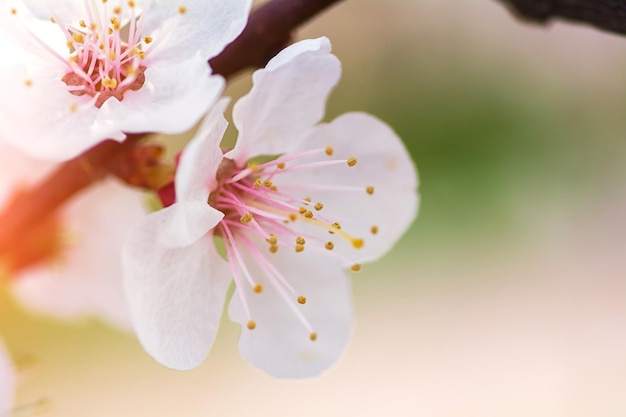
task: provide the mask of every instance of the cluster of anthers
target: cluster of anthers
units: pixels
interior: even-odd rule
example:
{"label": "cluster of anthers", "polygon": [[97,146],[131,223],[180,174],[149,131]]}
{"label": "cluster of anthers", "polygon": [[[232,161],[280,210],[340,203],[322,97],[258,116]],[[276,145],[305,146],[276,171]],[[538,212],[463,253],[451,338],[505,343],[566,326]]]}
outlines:
{"label": "cluster of anthers", "polygon": [[[68,24],[53,16],[49,19],[57,26],[67,39],[68,56],[63,56],[51,48],[32,31],[27,31],[34,41],[60,61],[68,68],[61,80],[67,85],[70,93],[77,96],[87,95],[93,98],[93,104],[99,109],[105,101],[112,97],[120,101],[128,90],[137,91],[144,85],[146,68],[142,63],[148,54],[153,40],[151,36],[142,36],[142,20],[134,1],[120,2],[119,6],[108,7],[108,0],[100,0],[100,6],[93,0],[85,0],[85,19],[79,21],[77,25]],[[183,15],[187,9],[181,5],[177,11]],[[32,80],[28,79],[24,82],[28,86],[32,85]],[[12,14],[17,15],[17,9],[11,9]]]}
{"label": "cluster of anthers", "polygon": [[[215,234],[223,238],[235,283],[239,289],[243,285],[250,285],[256,294],[263,293],[264,287],[251,275],[242,254],[247,253],[309,333],[310,340],[315,341],[319,337],[297,305],[307,303],[307,298],[296,290],[272,262],[271,256],[281,250],[287,250],[295,256],[305,251],[323,251],[348,266],[351,262],[335,251],[336,239],[345,239],[355,250],[364,247],[365,240],[348,233],[342,225],[351,223],[350,219],[331,218],[324,215],[325,202],[314,201],[308,196],[295,196],[296,193],[317,190],[374,194],[374,186],[354,187],[330,185],[292,184],[276,185],[275,181],[283,174],[341,164],[350,168],[356,166],[357,158],[333,159],[334,149],[329,147],[283,156],[269,162],[258,164],[249,163],[247,167],[238,170],[232,160],[224,159],[217,173],[219,187],[210,195],[209,204],[224,213],[224,217],[215,230]],[[297,222],[328,232],[329,237],[325,239],[318,234],[302,232],[295,227]],[[247,329],[254,330],[258,324],[252,319],[243,290],[238,292],[248,318]],[[295,164],[299,159],[324,153],[331,159],[327,160]],[[352,263],[351,271],[361,270],[361,264]],[[267,244],[266,250],[258,247],[259,238]],[[371,226],[370,232],[374,235],[378,233],[378,226]]]}

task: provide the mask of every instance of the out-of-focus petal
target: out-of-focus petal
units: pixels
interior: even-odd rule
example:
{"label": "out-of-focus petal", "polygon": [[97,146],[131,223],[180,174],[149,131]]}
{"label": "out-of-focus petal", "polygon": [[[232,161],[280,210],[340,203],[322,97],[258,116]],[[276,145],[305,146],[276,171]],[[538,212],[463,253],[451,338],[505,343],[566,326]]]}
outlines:
{"label": "out-of-focus petal", "polygon": [[33,310],[61,318],[73,319],[89,315],[98,316],[110,323],[124,329],[131,329],[130,320],[122,287],[121,248],[129,228],[144,219],[147,215],[142,194],[120,184],[113,180],[109,180],[90,189],[79,195],[63,209],[60,216],[61,228],[68,241],[56,258],[36,267],[23,271],[14,281],[14,292],[19,300]]}
{"label": "out-of-focus petal", "polygon": [[213,343],[219,323],[227,290],[230,282],[229,265],[216,253],[212,236],[208,235],[189,246],[182,248],[169,248],[159,244],[155,236],[155,224],[150,217],[130,233],[123,250],[124,283],[129,307],[135,330],[144,349],[159,362],[167,367],[184,370],[196,367],[205,359]]}
{"label": "out-of-focus petal", "polygon": [[[295,290],[295,294],[283,290],[288,295],[284,298],[259,266],[253,262],[248,254],[247,259],[251,274],[264,288],[261,293],[255,293],[251,287],[245,285],[237,287],[229,306],[229,317],[242,325],[239,346],[241,354],[249,363],[275,377],[284,378],[302,378],[316,376],[336,362],[346,348],[351,332],[353,315],[349,282],[340,265],[318,252],[305,252],[298,254],[294,252],[280,250],[275,254],[267,256]],[[257,327],[250,331],[246,326],[248,320],[240,296],[243,290],[251,315]],[[310,329],[300,320],[294,310],[303,316],[310,325]],[[301,295],[306,297],[306,304],[299,304],[296,298]],[[315,332],[316,340],[311,341],[311,331]]]}
{"label": "out-of-focus petal", "polygon": [[53,160],[64,160],[75,156],[106,138],[122,140],[125,136],[116,125],[98,121],[98,110],[93,104],[93,100],[87,96],[75,96],[67,92],[67,86],[61,81],[62,73],[50,76],[30,76],[28,69],[22,65],[2,69],[2,78],[0,82],[8,99],[0,100],[0,112],[7,123],[0,133],[0,139],[5,141],[34,157]]}
{"label": "out-of-focus petal", "polygon": [[253,74],[253,86],[249,94],[241,98],[236,104],[233,111],[233,121],[240,133],[235,148],[226,155],[241,165],[251,157],[259,155],[273,155],[291,152],[296,147],[302,135],[322,118],[328,94],[338,81],[341,70],[339,61],[335,56],[330,54],[330,43],[326,37],[313,40],[301,41],[290,46],[273,58],[265,69],[260,69]]}
{"label": "out-of-focus petal", "polygon": [[199,51],[200,55],[205,62],[220,53],[224,47],[236,38],[246,25],[251,4],[251,0],[187,0],[179,2],[163,1],[155,0],[144,11],[142,22],[145,33],[153,37],[155,42],[148,61],[157,60],[165,62],[178,62],[185,59]]}

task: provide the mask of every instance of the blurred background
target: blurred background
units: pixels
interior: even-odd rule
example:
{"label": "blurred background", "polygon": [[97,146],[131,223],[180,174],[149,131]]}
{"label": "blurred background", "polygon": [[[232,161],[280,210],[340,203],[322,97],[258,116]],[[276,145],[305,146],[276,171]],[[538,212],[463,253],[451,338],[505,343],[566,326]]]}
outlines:
{"label": "blurred background", "polygon": [[[389,123],[407,143],[420,172],[422,203],[419,218],[393,252],[353,277],[357,324],[344,358],[320,378],[299,382],[273,380],[245,364],[236,348],[238,328],[225,319],[210,357],[198,370],[183,373],[167,370],[152,361],[131,336],[113,330],[95,320],[72,324],[47,319],[19,309],[4,287],[0,292],[0,330],[19,367],[20,384],[16,405],[25,407],[45,398],[47,406],[33,409],[42,416],[355,416],[626,416],[626,159],[626,119],[622,114],[626,100],[626,39],[578,26],[558,23],[544,28],[516,21],[497,1],[419,0],[355,0],[344,2],[301,29],[299,38],[327,35],[343,65],[343,79],[331,97],[327,119],[352,110],[368,111]],[[249,85],[248,74],[233,82],[232,93],[243,93]]]}

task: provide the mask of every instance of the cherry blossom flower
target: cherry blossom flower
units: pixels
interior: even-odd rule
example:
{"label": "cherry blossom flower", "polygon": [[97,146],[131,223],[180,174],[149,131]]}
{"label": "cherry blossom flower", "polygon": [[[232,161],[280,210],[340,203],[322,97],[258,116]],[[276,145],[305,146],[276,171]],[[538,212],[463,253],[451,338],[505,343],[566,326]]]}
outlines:
{"label": "cherry blossom flower", "polygon": [[15,382],[13,369],[7,353],[4,348],[1,342],[0,344],[0,416],[10,415],[13,406],[14,388]]}
{"label": "cherry blossom flower", "polygon": [[234,106],[233,119],[239,134],[235,148],[224,153],[219,146],[227,124],[221,113],[227,102],[221,101],[204,121],[196,137],[182,153],[175,183],[176,203],[149,216],[131,232],[123,250],[126,291],[136,332],[145,349],[159,362],[171,368],[188,369],[198,365],[208,354],[216,333],[230,281],[234,278],[235,290],[228,309],[231,319],[243,325],[238,348],[246,361],[276,377],[306,377],[319,374],[337,360],[347,344],[352,326],[352,310],[349,281],[344,270],[359,271],[362,263],[375,260],[390,249],[415,218],[418,203],[416,170],[401,140],[386,124],[365,113],[347,113],[327,124],[317,124],[323,116],[326,98],[340,77],[340,63],[331,52],[328,38],[298,42],[281,52],[253,76],[253,89]]}
{"label": "cherry blossom flower", "polygon": [[74,156],[106,138],[122,140],[126,133],[154,132],[179,133],[192,127],[215,102],[223,90],[223,77],[212,76],[207,60],[215,56],[240,33],[246,23],[251,0],[190,0],[170,1],[148,0],[57,0],[9,0],[0,3],[0,51],[3,57],[0,67],[0,86],[3,92],[0,102],[0,137],[36,157],[61,160]]}
{"label": "cherry blossom flower", "polygon": [[[4,261],[4,266],[13,272],[12,280],[14,293],[22,304],[37,312],[65,319],[74,319],[86,316],[97,316],[122,329],[129,330],[131,326],[122,286],[120,257],[122,244],[129,227],[144,218],[147,212],[143,195],[111,179],[98,184],[73,199],[56,214],[46,221],[43,233],[24,245],[21,251],[27,251],[29,265],[15,264],[15,260]],[[35,160],[8,146],[0,146],[0,210],[16,193],[49,173],[55,165]]]}

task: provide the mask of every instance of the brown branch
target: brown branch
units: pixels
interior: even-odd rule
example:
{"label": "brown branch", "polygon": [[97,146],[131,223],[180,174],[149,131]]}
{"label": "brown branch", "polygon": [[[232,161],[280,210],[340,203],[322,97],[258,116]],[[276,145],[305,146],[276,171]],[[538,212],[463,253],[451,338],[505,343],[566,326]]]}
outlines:
{"label": "brown branch", "polygon": [[603,30],[626,35],[626,0],[498,0],[519,16],[532,21],[543,23],[556,19],[560,19],[589,24]]}
{"label": "brown branch", "polygon": [[[0,256],[6,259],[21,256],[13,250],[21,246],[15,244],[22,236],[31,235],[30,231],[46,221],[61,206],[74,195],[108,175],[110,166],[118,158],[131,150],[144,135],[130,135],[123,143],[107,140],[62,165],[48,177],[31,189],[25,191],[16,196],[0,215]],[[293,31],[305,22],[325,9],[342,0],[272,0],[252,12],[247,25],[241,35],[218,56],[209,62],[215,73],[228,77],[246,68],[264,66],[278,51],[289,43]]]}

